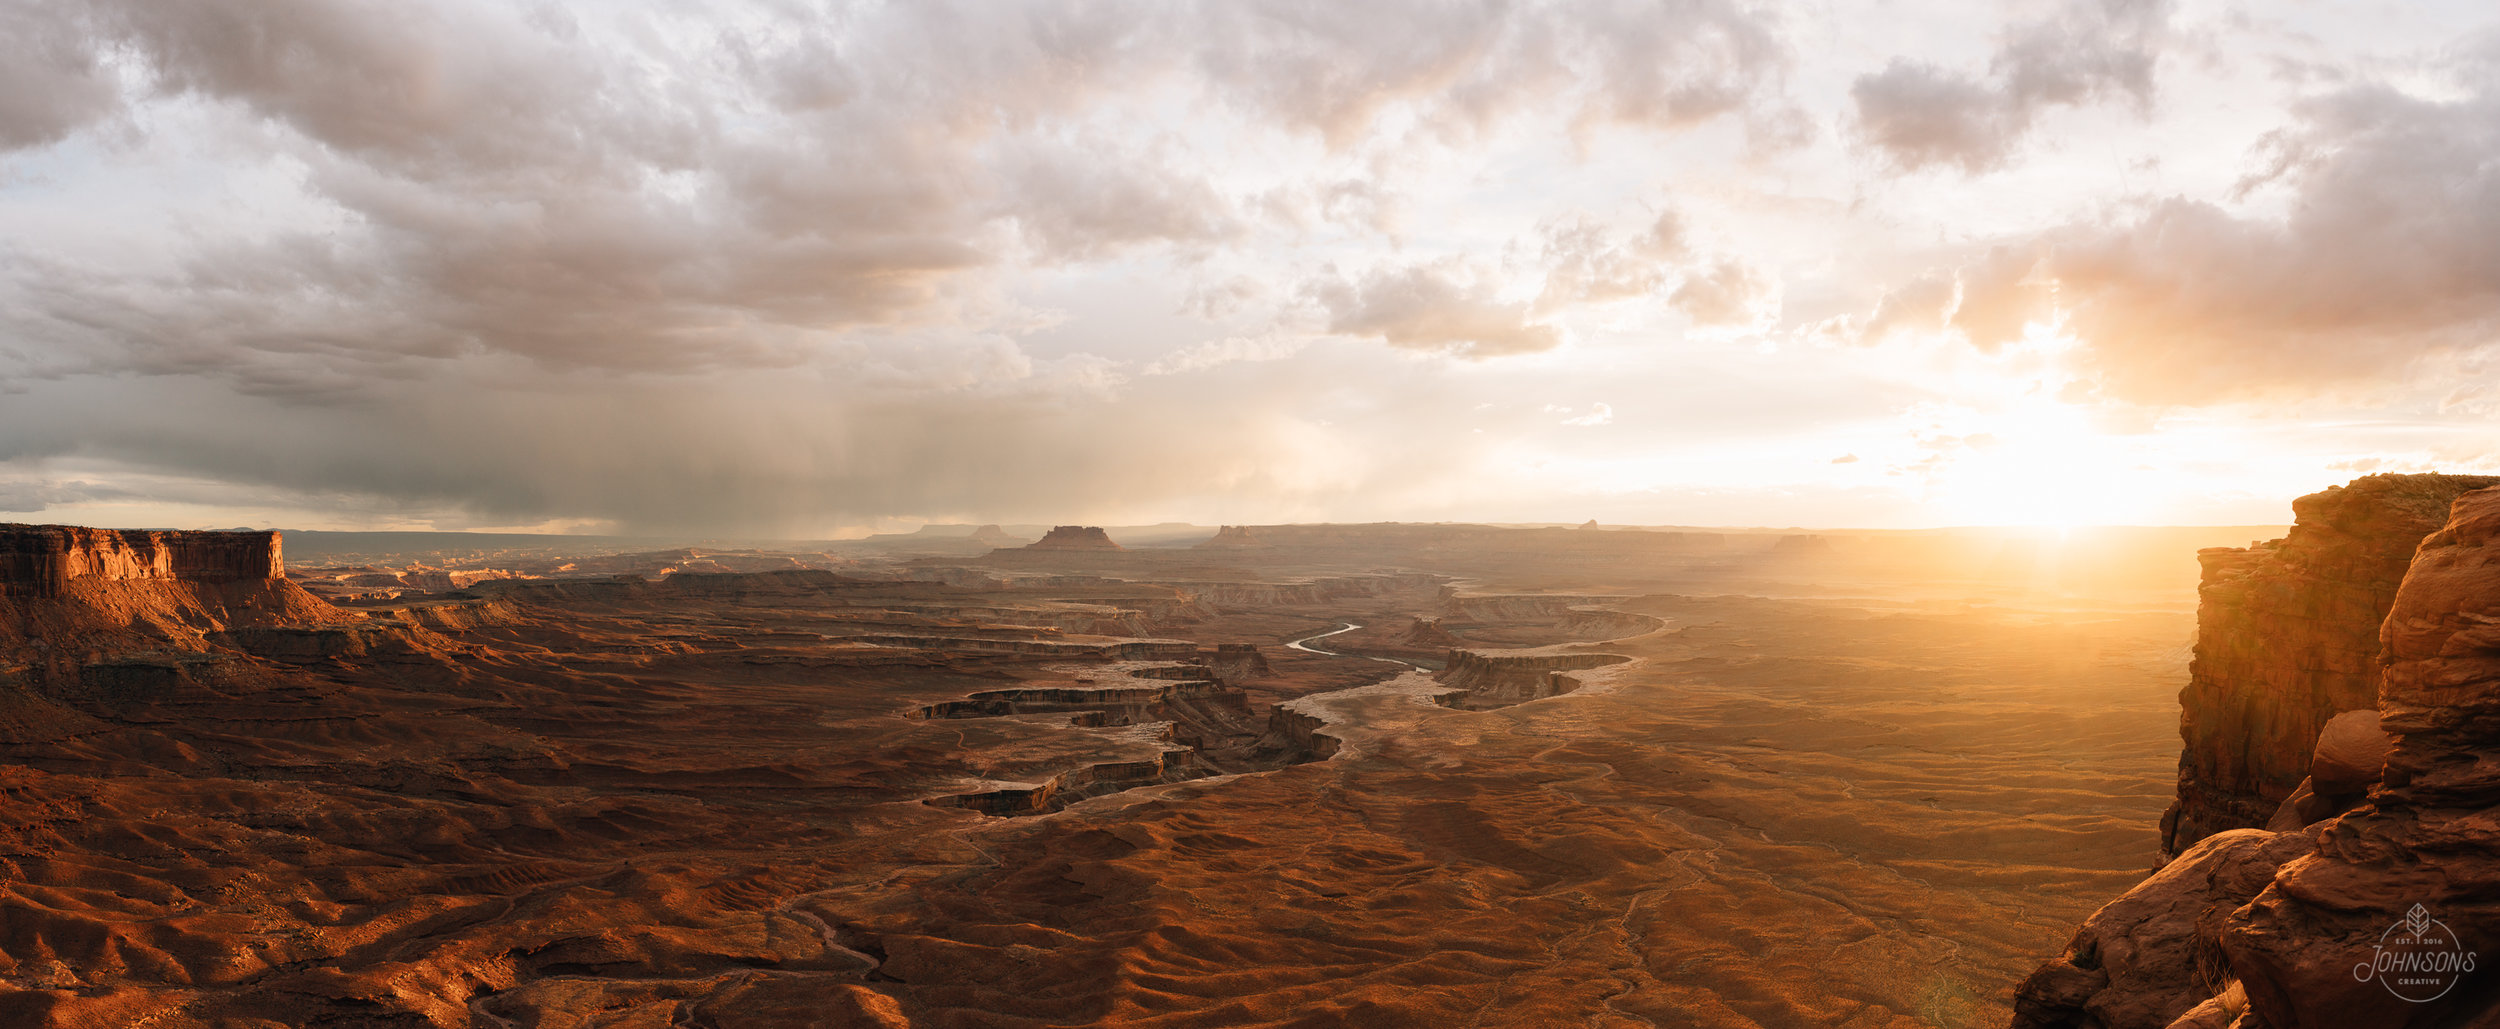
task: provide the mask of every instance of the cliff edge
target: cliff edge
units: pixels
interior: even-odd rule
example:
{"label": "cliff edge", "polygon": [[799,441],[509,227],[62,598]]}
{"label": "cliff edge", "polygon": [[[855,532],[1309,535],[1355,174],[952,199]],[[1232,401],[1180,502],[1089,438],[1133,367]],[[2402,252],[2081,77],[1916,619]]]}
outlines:
{"label": "cliff edge", "polygon": [[2162,822],[2164,855],[2173,858],[2220,830],[2263,826],[2310,772],[2312,742],[2335,714],[2377,706],[2379,631],[2419,543],[2446,521],[2451,502],[2463,492],[2500,484],[2500,477],[2382,473],[2295,500],[2295,524],[2284,538],[2247,547],[2201,550],[2199,628],[2189,682],[2180,694],[2182,750],[2176,800]]}
{"label": "cliff edge", "polygon": [[284,578],[280,536],[276,531],[190,531],[102,529],[61,525],[0,524],[0,596],[58,596],[75,580],[178,580],[196,582],[228,582]]}
{"label": "cliff edge", "polygon": [[[55,525],[0,524],[0,695],[54,694],[94,679],[93,669],[136,658],[165,662],[163,655],[224,651],[211,637],[235,629],[339,625],[359,619],[309,594],[284,577],[280,534],[270,531],[207,532],[103,529]],[[11,720],[0,712],[0,726]]]}
{"label": "cliff edge", "polygon": [[[2218,756],[2242,755],[2242,768],[2298,777],[2254,827],[2212,828],[2153,876],[2088,919],[2063,952],[2017,989],[2015,1029],[2412,1029],[2500,1027],[2500,972],[2475,965],[2500,953],[2500,653],[2500,491],[2490,477],[2376,476],[2303,499],[2295,535],[2269,546],[2209,555],[2195,679],[2182,695],[2191,727],[2179,808],[2164,819],[2167,834],[2186,824],[2180,812],[2242,818],[2262,802],[2217,789],[2240,807],[2203,806],[2187,792],[2189,771],[2235,765],[2196,763],[2200,739]],[[2412,547],[2388,601],[2377,604],[2378,561],[2414,529],[2421,508],[2445,493],[2453,497],[2435,531]],[[2290,746],[2304,724],[2313,735]]]}

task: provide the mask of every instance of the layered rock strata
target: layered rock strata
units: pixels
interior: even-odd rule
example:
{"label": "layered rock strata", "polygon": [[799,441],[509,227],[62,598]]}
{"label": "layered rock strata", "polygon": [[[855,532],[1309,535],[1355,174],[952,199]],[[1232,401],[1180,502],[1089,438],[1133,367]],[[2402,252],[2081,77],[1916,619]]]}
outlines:
{"label": "layered rock strata", "polygon": [[[2367,683],[2359,708],[2327,717],[2303,746],[2298,779],[2258,828],[2215,831],[2087,922],[2061,956],[2036,972],[2016,991],[2016,1029],[2300,1029],[2500,1026],[2500,975],[2474,966],[2500,952],[2500,678],[2500,488],[2457,495],[2442,528],[2419,542],[2383,615],[2368,604],[2369,558],[2393,545],[2367,533],[2410,534],[2424,493],[2472,484],[2461,476],[2377,477],[2303,500],[2303,524],[2333,529],[2240,561],[2264,562],[2218,591],[2209,576],[2198,663],[2199,687],[2215,672],[2207,648],[2241,668],[2281,672],[2306,655]],[[2318,668],[2239,684],[2240,713],[2301,712],[2353,685]],[[2374,659],[2357,669],[2342,663],[2358,622],[2369,627]],[[2326,594],[2304,602],[2289,591],[2297,581]],[[2272,662],[2258,660],[2271,642],[2291,653]],[[2281,732],[2281,717],[2245,724]],[[2252,617],[2259,609],[2277,612],[2279,624]],[[2285,690],[2272,706],[2258,688]]]}
{"label": "layered rock strata", "polygon": [[183,580],[197,582],[223,582],[283,578],[279,535],[273,531],[188,531],[99,529],[75,526],[0,524],[0,595],[57,596],[75,580]]}
{"label": "layered rock strata", "polygon": [[2450,501],[2467,491],[2500,483],[2500,476],[2372,475],[2294,501],[2296,523],[2285,538],[2246,547],[2201,550],[2199,632],[2189,682],[2181,694],[2181,755],[2177,800],[2162,821],[2164,856],[2177,856],[2202,838],[2225,829],[2263,826],[2309,772],[2312,743],[2329,720],[2340,713],[2376,706],[2378,631],[2418,544],[2445,521]]}

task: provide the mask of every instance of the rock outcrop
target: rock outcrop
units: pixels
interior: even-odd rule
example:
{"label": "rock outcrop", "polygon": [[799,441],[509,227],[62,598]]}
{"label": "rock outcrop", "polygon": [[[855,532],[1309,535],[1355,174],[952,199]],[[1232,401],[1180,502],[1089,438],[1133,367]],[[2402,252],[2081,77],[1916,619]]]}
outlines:
{"label": "rock outcrop", "polygon": [[1269,549],[1270,545],[1252,533],[1248,526],[1223,525],[1219,527],[1217,534],[1210,539],[1196,545],[1199,549]]}
{"label": "rock outcrop", "polygon": [[2483,490],[2460,497],[2446,526],[2422,543],[2382,628],[2384,670],[2377,694],[2380,719],[2394,741],[2368,803],[2318,830],[2312,852],[2287,864],[2253,902],[2233,913],[2221,943],[2256,1015],[2269,1029],[2500,1024],[2500,970],[2471,971],[2478,958],[2500,959],[2500,709],[2500,490]]}
{"label": "rock outcrop", "polygon": [[985,524],[974,531],[969,538],[974,543],[992,547],[1006,547],[1018,545],[1017,539],[1007,534],[997,524]]}
{"label": "rock outcrop", "polygon": [[1630,658],[1613,654],[1533,652],[1519,653],[1488,653],[1470,650],[1450,650],[1445,668],[1433,676],[1435,680],[1464,692],[1438,695],[1435,703],[1471,710],[1483,710],[1571,693],[1581,687],[1581,679],[1565,673],[1624,663]]}
{"label": "rock outcrop", "polygon": [[196,582],[225,582],[283,578],[279,535],[273,531],[188,531],[99,529],[75,526],[0,524],[0,595],[55,596],[65,591],[73,580],[182,580]]}
{"label": "rock outcrop", "polygon": [[[2086,923],[2062,956],[2038,971],[2017,990],[2016,1029],[2294,1029],[2500,1026],[2500,974],[2474,968],[2500,940],[2500,658],[2500,489],[2470,489],[2477,480],[2450,476],[2375,476],[2304,500],[2293,539],[2208,559],[2196,676],[2182,703],[2225,699],[2237,722],[2206,722],[2212,743],[2233,723],[2253,734],[2246,746],[2214,746],[2211,754],[2242,755],[2294,783],[2261,830],[2232,828],[2214,832]],[[2414,529],[2424,496],[2455,491],[2444,525],[2417,544],[2389,603],[2374,605],[2377,560]],[[2319,728],[2296,749],[2278,742],[2287,721],[2315,717]],[[2348,660],[2355,636],[2377,642],[2365,663]],[[2218,677],[2220,669],[2253,676],[2235,683]],[[2321,705],[2353,708],[2319,716]]]}
{"label": "rock outcrop", "polygon": [[2500,476],[2372,475],[2294,501],[2296,522],[2287,537],[2242,549],[2218,548],[2202,551],[2198,640],[2188,685],[2181,692],[2183,742],[2176,802],[2162,822],[2165,855],[2178,855],[2203,837],[2224,829],[2264,826],[2310,771],[2312,743],[2334,715],[2376,706],[2378,629],[2418,544],[2445,521],[2450,502],[2464,492],[2500,483]]}
{"label": "rock outcrop", "polygon": [[1022,549],[1034,551],[1121,551],[1125,549],[1109,538],[1104,529],[1097,526],[1062,525],[1053,527],[1043,538]]}
{"label": "rock outcrop", "polygon": [[2086,921],[2061,957],[2037,970],[2017,991],[2014,1029],[2081,1029],[2085,1027],[2166,1027],[2221,992],[2218,940],[2229,913],[2269,885],[2278,868],[2308,849],[2299,836],[2242,828],[2214,834]]}

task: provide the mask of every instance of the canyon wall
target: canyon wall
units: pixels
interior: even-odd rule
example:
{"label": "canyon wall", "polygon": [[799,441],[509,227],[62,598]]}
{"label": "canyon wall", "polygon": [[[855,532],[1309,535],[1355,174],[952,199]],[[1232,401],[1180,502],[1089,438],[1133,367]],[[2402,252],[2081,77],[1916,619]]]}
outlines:
{"label": "canyon wall", "polygon": [[2162,821],[2164,856],[2176,856],[2206,837],[2226,829],[2262,826],[2309,772],[2312,741],[2336,713],[2375,707],[2378,683],[2378,630],[2419,543],[2445,521],[2451,501],[2466,491],[2500,483],[2500,476],[2372,475],[2294,501],[2295,524],[2285,538],[2247,547],[2202,550],[2198,638],[2188,684],[2180,694],[2182,750],[2177,799]]}
{"label": "canyon wall", "polygon": [[[2475,969],[2500,951],[2500,649],[2500,491],[2491,477],[2375,476],[2301,500],[2293,537],[2256,549],[2209,554],[2194,683],[2182,695],[2189,730],[2180,802],[2164,824],[2183,854],[2088,920],[2058,958],[2044,965],[2017,989],[2015,1029],[2300,1029],[2500,1026],[2500,969]],[[2292,776],[2276,805],[2233,828],[2213,822],[2249,819],[2266,794],[2188,790],[2233,781],[2188,779],[2205,770],[2229,771],[2266,790]],[[2393,585],[2382,590],[2384,555],[2401,547],[2407,556]],[[2428,538],[2413,536],[2426,504],[2446,509]]]}
{"label": "canyon wall", "polygon": [[51,596],[60,594],[75,579],[117,580],[174,579],[195,582],[220,582],[283,578],[279,535],[273,531],[190,531],[101,529],[71,526],[0,524],[0,595]]}

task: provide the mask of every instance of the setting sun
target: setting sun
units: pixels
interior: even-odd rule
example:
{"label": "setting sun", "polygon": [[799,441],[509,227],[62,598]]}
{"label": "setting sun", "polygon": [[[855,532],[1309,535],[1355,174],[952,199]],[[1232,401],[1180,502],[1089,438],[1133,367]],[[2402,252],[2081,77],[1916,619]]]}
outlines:
{"label": "setting sun", "polygon": [[2500,1029],[2500,338],[2500,15],[2490,1],[1968,0],[0,0],[0,1029],[517,1028],[1698,1029]]}

